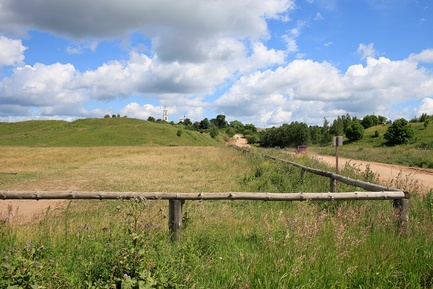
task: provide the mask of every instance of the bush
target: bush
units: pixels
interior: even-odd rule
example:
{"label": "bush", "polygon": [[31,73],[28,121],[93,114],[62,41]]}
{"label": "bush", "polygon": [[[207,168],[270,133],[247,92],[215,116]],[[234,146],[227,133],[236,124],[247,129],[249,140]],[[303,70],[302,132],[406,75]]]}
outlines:
{"label": "bush", "polygon": [[384,135],[384,137],[389,143],[394,144],[400,144],[407,143],[409,139],[413,137],[414,133],[413,129],[412,128],[409,124],[407,120],[403,118],[402,118],[395,120],[392,124],[388,129]]}
{"label": "bush", "polygon": [[346,135],[349,140],[360,140],[363,138],[364,134],[364,128],[362,124],[358,121],[353,121],[348,127],[346,130]]}
{"label": "bush", "polygon": [[212,138],[216,138],[214,137],[218,136],[219,132],[217,127],[212,127],[210,130],[210,135]]}
{"label": "bush", "polygon": [[178,137],[181,137],[182,133],[182,130],[179,129],[176,134],[177,134]]}

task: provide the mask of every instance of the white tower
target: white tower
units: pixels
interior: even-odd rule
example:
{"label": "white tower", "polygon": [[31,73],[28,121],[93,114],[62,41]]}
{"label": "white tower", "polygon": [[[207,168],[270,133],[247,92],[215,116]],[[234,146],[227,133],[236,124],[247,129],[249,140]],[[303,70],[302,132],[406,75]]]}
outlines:
{"label": "white tower", "polygon": [[166,107],[164,107],[163,114],[163,121],[168,122],[168,111]]}

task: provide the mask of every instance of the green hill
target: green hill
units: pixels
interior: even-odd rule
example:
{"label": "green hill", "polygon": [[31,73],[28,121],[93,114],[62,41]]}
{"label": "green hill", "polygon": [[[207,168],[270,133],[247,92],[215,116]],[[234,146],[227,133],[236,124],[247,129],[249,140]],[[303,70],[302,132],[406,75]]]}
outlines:
{"label": "green hill", "polygon": [[[101,146],[147,146],[151,145],[174,146],[204,146],[224,144],[222,137],[212,138],[206,133],[202,133],[195,131],[185,130],[183,125],[174,125],[162,122],[151,122],[137,119],[127,118],[106,118],[94,119],[81,119],[71,122],[52,120],[47,120],[27,121],[12,123],[0,123],[0,145],[5,146],[59,147],[64,146],[74,147]],[[183,130],[179,137],[178,130]]]}
{"label": "green hill", "polygon": [[[344,157],[361,160],[370,161],[424,168],[433,168],[433,125],[430,125],[425,128],[422,122],[410,123],[414,131],[414,135],[407,144],[389,146],[383,136],[391,124],[374,126],[365,130],[363,139],[356,141],[344,141],[343,147],[339,148],[339,156]],[[311,148],[311,151],[322,154],[335,155],[335,148],[331,146],[325,147],[317,147]]]}

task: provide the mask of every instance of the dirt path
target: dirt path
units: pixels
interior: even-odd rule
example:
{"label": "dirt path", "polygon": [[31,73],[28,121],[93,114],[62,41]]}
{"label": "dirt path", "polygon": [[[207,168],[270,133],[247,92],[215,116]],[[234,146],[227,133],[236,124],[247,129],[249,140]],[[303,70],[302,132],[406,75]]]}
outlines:
{"label": "dirt path", "polygon": [[[348,161],[352,165],[358,167],[362,170],[366,169],[367,165],[369,165],[372,172],[379,174],[379,178],[381,181],[388,182],[393,179],[396,179],[401,173],[401,177],[405,178],[407,176],[414,179],[419,181],[422,185],[428,189],[433,189],[433,170],[394,165],[380,163],[355,160],[344,158],[339,157],[339,161],[338,164],[339,168],[343,168]],[[315,158],[326,163],[331,166],[336,167],[336,160],[334,156],[328,156],[316,155]]]}
{"label": "dirt path", "polygon": [[248,143],[247,139],[241,134],[235,134],[233,138],[234,138],[235,142],[235,145],[238,146],[242,147],[245,146],[251,146]]}

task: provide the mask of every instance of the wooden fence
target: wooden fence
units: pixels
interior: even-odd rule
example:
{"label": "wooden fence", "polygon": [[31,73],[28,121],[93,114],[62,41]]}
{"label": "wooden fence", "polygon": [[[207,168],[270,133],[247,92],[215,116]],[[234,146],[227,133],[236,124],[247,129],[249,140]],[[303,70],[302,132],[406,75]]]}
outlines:
{"label": "wooden fence", "polygon": [[[315,201],[364,200],[393,200],[394,212],[398,220],[398,226],[401,233],[405,234],[408,225],[409,217],[408,209],[409,201],[409,193],[393,188],[352,179],[333,173],[308,167],[282,159],[279,159],[265,154],[265,158],[268,158],[301,168],[301,175],[308,172],[330,178],[330,192],[320,193],[273,193],[239,192],[189,193],[175,192],[107,192],[71,191],[0,191],[0,199],[7,200],[17,199],[22,200],[63,199],[67,200],[80,199],[130,199],[139,198],[149,200],[169,200],[169,216],[168,220],[169,232],[172,236],[172,240],[177,241],[180,239],[182,226],[182,206],[186,200],[251,200],[274,201]],[[337,180],[343,183],[365,189],[368,191],[352,192],[335,192],[335,183]]]}

